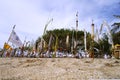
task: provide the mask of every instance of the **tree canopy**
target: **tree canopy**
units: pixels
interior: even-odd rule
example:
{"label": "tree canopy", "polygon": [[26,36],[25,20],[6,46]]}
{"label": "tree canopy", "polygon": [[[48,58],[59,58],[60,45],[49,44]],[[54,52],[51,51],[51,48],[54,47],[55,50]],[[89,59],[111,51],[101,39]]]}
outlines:
{"label": "tree canopy", "polygon": [[[49,43],[50,38],[51,34],[53,36],[52,39],[51,44],[51,48],[54,48],[56,41],[56,37],[58,37],[58,42],[57,40],[58,48],[60,48],[70,50],[71,50],[71,46],[74,44],[72,43],[74,40],[74,42],[77,41],[77,45],[76,45],[79,49],[80,46],[84,46],[84,32],[82,31],[77,31],[77,34],[76,32],[75,30],[65,29],[56,29],[52,30],[46,31],[46,33],[47,34],[43,35],[43,39],[44,39],[47,45],[47,48]],[[88,39],[87,44],[88,44],[87,47],[89,47],[90,43],[90,41],[89,43],[91,36],[90,38],[90,33],[87,33],[87,41]],[[69,37],[69,43],[67,47],[66,43],[66,39],[68,35]],[[40,37],[36,40],[36,44],[40,43],[41,39]],[[76,36],[76,34],[77,35],[77,39]],[[73,41],[72,40],[73,38]]]}

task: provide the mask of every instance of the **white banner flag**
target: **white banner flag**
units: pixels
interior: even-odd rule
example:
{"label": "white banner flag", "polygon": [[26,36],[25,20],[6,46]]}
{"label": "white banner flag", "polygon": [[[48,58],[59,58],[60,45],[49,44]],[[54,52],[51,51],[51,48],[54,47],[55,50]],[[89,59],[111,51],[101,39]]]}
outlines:
{"label": "white banner flag", "polygon": [[94,41],[98,43],[99,39],[98,29],[96,29],[96,32],[94,37]]}
{"label": "white banner flag", "polygon": [[18,36],[14,30],[12,30],[12,32],[9,38],[9,41],[19,47],[23,47],[21,46],[23,45],[21,40],[20,40]]}
{"label": "white banner flag", "polygon": [[86,36],[86,30],[84,28],[84,41],[85,51],[87,51],[87,47]]}
{"label": "white banner flag", "polygon": [[67,35],[66,40],[66,44],[68,47],[69,41],[69,35]]}

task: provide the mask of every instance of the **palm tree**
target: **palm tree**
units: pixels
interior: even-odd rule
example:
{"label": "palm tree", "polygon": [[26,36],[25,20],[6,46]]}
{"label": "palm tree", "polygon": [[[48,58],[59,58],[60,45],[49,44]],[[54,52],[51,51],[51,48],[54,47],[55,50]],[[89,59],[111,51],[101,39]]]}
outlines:
{"label": "palm tree", "polygon": [[[112,25],[112,29],[111,30],[113,34],[112,33],[113,39],[114,44],[120,44],[120,22],[116,22]],[[120,15],[114,15],[114,17],[118,18],[119,19],[120,19]]]}
{"label": "palm tree", "polygon": [[111,26],[114,26],[114,28],[112,28],[112,32],[114,33],[120,31],[119,28],[120,30],[120,23],[115,23]]}
{"label": "palm tree", "polygon": [[[114,33],[119,32],[120,30],[120,22],[116,22],[112,25],[113,27],[111,31]],[[120,15],[114,15],[115,17],[120,19]]]}

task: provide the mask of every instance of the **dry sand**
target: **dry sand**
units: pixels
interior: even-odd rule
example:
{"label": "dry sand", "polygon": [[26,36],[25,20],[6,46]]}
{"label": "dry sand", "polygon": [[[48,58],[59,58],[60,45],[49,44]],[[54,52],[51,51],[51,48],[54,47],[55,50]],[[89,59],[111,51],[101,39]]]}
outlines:
{"label": "dry sand", "polygon": [[79,80],[84,79],[82,80],[93,79],[120,79],[120,60],[116,59],[94,59],[93,63],[92,60],[93,59],[87,58],[82,59],[70,58],[0,58],[0,80]]}

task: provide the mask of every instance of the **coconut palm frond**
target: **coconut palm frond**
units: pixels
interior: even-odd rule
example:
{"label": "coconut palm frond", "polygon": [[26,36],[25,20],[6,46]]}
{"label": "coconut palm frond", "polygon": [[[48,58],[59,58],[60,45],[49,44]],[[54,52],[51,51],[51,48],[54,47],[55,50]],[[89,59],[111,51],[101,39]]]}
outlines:
{"label": "coconut palm frond", "polygon": [[120,28],[120,23],[115,23],[111,26],[114,27],[110,30],[114,33],[117,32]]}

